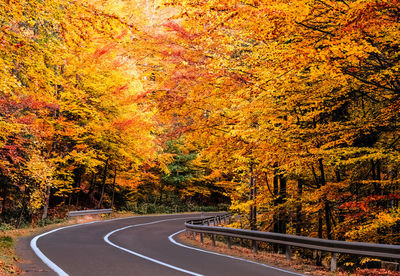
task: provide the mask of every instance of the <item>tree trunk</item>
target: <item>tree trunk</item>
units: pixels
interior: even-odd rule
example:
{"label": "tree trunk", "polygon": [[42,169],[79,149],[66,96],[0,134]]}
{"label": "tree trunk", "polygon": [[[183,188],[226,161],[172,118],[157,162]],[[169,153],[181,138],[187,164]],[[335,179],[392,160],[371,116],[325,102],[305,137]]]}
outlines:
{"label": "tree trunk", "polygon": [[[302,207],[302,202],[298,203],[296,210],[296,235],[301,235],[302,223],[301,213]],[[298,179],[297,187],[298,199],[301,200],[303,191],[303,181],[302,179]]]}
{"label": "tree trunk", "polygon": [[[257,230],[257,208],[256,203],[254,203],[253,210],[254,227],[254,230]],[[257,197],[257,186],[256,179],[257,178],[253,177],[253,197],[255,201]]]}
{"label": "tree trunk", "polygon": [[6,208],[8,193],[8,188],[6,183],[4,183],[2,195],[3,200],[2,201],[2,208],[1,217],[4,217],[6,213]]}
{"label": "tree trunk", "polygon": [[[279,172],[276,164],[274,164],[273,177],[273,194],[274,198],[273,203],[274,207],[273,222],[273,232],[278,233],[279,231],[279,225],[280,217],[279,212],[277,207],[279,203],[278,190],[279,192]],[[273,249],[275,253],[277,253],[279,249],[279,248],[277,244],[273,244]]]}
{"label": "tree trunk", "polygon": [[373,182],[374,188],[374,194],[377,195],[381,194],[381,187],[380,183],[381,177],[381,167],[380,162],[378,159],[375,164],[374,160],[371,160],[371,165],[372,179],[376,181]]}
{"label": "tree trunk", "polygon": [[51,191],[51,187],[49,185],[47,188],[45,201],[45,205],[43,209],[42,219],[46,219],[48,214],[49,203]]}
{"label": "tree trunk", "polygon": [[84,168],[83,170],[82,167],[79,167],[74,170],[74,178],[73,176],[74,181],[73,186],[74,190],[72,192],[69,197],[68,210],[69,208],[74,194],[76,195],[75,206],[77,206],[79,201],[79,197],[81,181],[82,181],[82,176],[84,172]]}
{"label": "tree trunk", "polygon": [[[327,237],[328,239],[332,239],[332,235],[331,231],[332,227],[331,228],[330,213],[330,204],[329,200],[326,199],[326,195],[323,196],[324,205],[325,217],[326,227]],[[324,170],[323,159],[321,158],[318,160],[319,164],[320,171],[321,177],[320,176],[321,186],[325,186],[326,184],[326,180]]]}
{"label": "tree trunk", "polygon": [[[340,223],[344,222],[344,217],[343,212],[341,208],[339,208],[338,213],[338,223]],[[337,169],[335,170],[336,178],[336,182],[341,182],[341,175],[339,170]],[[342,192],[342,189],[339,189],[339,192]]]}
{"label": "tree trunk", "polygon": [[164,185],[163,181],[161,180],[159,191],[159,201],[161,205],[163,200],[163,195]]}
{"label": "tree trunk", "polygon": [[330,204],[329,200],[325,200],[325,209],[324,207],[325,213],[326,229],[327,235],[327,239],[331,240],[332,238],[332,230],[330,216]]}
{"label": "tree trunk", "polygon": [[[318,213],[318,238],[323,238],[323,225],[322,210],[319,210]],[[313,175],[315,180],[316,186],[317,184],[317,189],[320,189],[321,187],[321,179],[317,176],[313,165],[311,166]],[[316,255],[315,257],[316,261],[316,265],[320,266],[321,264],[322,266],[322,256],[320,251],[316,251]]]}
{"label": "tree trunk", "polygon": [[95,191],[96,181],[97,176],[95,172],[94,173],[93,171],[92,176],[90,183],[89,190],[88,194],[89,202],[94,204],[94,209],[97,205],[97,201],[94,196]]}
{"label": "tree trunk", "polygon": [[108,162],[109,160],[107,159],[105,164],[104,167],[102,182],[102,189],[100,199],[98,203],[97,208],[100,208],[102,204],[104,197],[105,186],[106,182],[108,167]]}
{"label": "tree trunk", "polygon": [[114,171],[113,185],[112,192],[112,196],[111,209],[113,208],[114,204],[115,189],[116,181],[117,172],[117,168],[115,166]]}
{"label": "tree trunk", "polygon": [[[282,204],[286,202],[287,190],[287,181],[285,176],[281,175],[279,175],[280,184],[279,195],[279,204]],[[282,210],[279,215],[279,233],[283,233],[284,234],[286,233],[287,223],[287,215],[285,211],[283,210]]]}
{"label": "tree trunk", "polygon": [[[253,163],[250,167],[249,189],[249,199],[250,201],[254,201],[255,199],[255,183],[253,173]],[[250,207],[250,217],[249,215],[250,226],[251,230],[256,230],[256,208],[253,202]]]}
{"label": "tree trunk", "polygon": [[[323,223],[322,214],[322,210],[319,210],[318,213],[318,238],[323,238]],[[317,266],[321,266],[322,264],[322,255],[320,251],[317,251],[316,258],[316,264]]]}
{"label": "tree trunk", "polygon": [[341,175],[339,170],[337,169],[335,170],[336,180],[337,182],[341,182]]}
{"label": "tree trunk", "polygon": [[28,189],[25,184],[22,200],[22,206],[21,210],[17,223],[16,227],[19,228],[21,224],[23,218],[23,214],[26,207],[26,199],[27,189]]}
{"label": "tree trunk", "polygon": [[273,191],[274,197],[273,204],[275,208],[275,209],[273,217],[273,232],[279,233],[279,212],[276,210],[278,205],[278,199],[279,183],[279,179],[278,170],[276,167],[276,165],[274,165],[273,176]]}

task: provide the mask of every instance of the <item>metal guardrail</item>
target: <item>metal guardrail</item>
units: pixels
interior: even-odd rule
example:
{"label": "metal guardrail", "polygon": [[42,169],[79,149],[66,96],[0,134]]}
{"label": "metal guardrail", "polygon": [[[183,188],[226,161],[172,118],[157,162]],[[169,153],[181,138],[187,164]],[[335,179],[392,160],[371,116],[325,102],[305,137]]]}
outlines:
{"label": "metal guardrail", "polygon": [[101,214],[112,213],[112,209],[96,209],[94,210],[88,210],[76,211],[72,211],[68,213],[68,219],[75,216],[90,215]]}
{"label": "metal guardrail", "polygon": [[[228,247],[231,248],[231,238],[239,238],[251,240],[253,243],[253,251],[257,253],[257,242],[264,242],[278,244],[286,246],[286,255],[289,260],[291,255],[290,247],[297,247],[323,251],[332,252],[331,266],[331,270],[336,270],[337,253],[351,254],[363,256],[368,256],[378,258],[390,258],[400,262],[400,245],[393,245],[357,242],[350,242],[335,240],[331,240],[276,233],[221,227],[216,226],[222,219],[226,220],[229,215],[225,214],[221,216],[212,217],[201,219],[187,221],[185,225],[187,233],[192,232],[195,236],[195,233],[200,233],[201,240],[203,243],[203,234],[210,234],[212,239],[213,245],[215,245],[215,235],[224,236],[228,238]],[[210,226],[210,221],[214,221],[214,226]],[[203,225],[207,223],[208,221],[208,225]]]}

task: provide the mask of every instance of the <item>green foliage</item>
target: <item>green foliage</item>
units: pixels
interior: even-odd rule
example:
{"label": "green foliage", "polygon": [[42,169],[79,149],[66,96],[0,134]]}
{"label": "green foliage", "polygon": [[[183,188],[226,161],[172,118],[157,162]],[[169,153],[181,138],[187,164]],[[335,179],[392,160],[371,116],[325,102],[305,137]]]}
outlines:
{"label": "green foliage", "polygon": [[56,224],[65,222],[68,219],[64,218],[55,218],[57,219],[51,218],[48,218],[44,219],[37,221],[36,226],[41,227],[42,227],[49,225]]}
{"label": "green foliage", "polygon": [[6,232],[4,231],[14,230],[15,228],[13,225],[5,223],[1,223],[0,226],[0,231]]}
{"label": "green foliage", "polygon": [[223,211],[227,211],[227,206],[222,205],[216,206],[202,206],[191,203],[185,204],[181,202],[176,202],[176,204],[160,204],[148,203],[131,203],[126,206],[123,210],[138,214],[169,214],[183,212],[206,212]]}
{"label": "green foliage", "polygon": [[173,154],[173,161],[167,165],[168,173],[163,173],[161,177],[162,184],[167,187],[171,187],[174,191],[179,191],[183,189],[186,189],[190,182],[197,178],[202,177],[198,174],[200,174],[199,169],[194,166],[191,162],[196,158],[196,152],[188,152],[186,153],[182,151],[183,142],[177,140],[169,140],[166,144],[165,153]]}
{"label": "green foliage", "polygon": [[0,238],[0,248],[8,249],[12,247],[14,243],[14,241],[12,237],[8,236],[3,236],[1,237]]}

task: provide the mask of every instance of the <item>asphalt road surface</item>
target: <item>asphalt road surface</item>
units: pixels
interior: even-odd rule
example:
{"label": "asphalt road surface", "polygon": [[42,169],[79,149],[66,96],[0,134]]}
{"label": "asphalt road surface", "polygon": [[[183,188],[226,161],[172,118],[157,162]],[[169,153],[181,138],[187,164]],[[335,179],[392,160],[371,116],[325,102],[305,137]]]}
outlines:
{"label": "asphalt road surface", "polygon": [[[268,275],[301,275],[295,273],[235,258],[207,252],[181,244],[176,237],[183,228],[184,221],[201,215],[181,214],[180,215],[140,216],[76,225],[57,229],[37,236],[30,241],[31,249],[23,245],[24,241],[17,247],[17,252],[24,258],[30,260],[30,264],[22,267],[27,275],[158,275],[162,276],[175,275],[238,275],[243,276]],[[28,239],[24,243],[29,244]]]}

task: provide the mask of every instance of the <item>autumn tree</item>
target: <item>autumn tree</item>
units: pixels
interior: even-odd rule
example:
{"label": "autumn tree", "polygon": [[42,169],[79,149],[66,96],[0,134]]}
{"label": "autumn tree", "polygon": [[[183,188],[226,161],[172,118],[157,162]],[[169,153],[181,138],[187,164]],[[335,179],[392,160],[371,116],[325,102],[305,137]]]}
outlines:
{"label": "autumn tree", "polygon": [[[168,100],[173,102],[166,111],[185,128],[188,148],[196,144],[201,151],[198,158],[207,158],[216,176],[234,175],[221,181],[230,191],[234,209],[249,212],[250,205],[257,204],[261,218],[259,222],[265,229],[285,232],[286,224],[293,220],[295,227],[286,231],[327,238],[372,239],[379,236],[389,242],[394,241],[391,237],[398,227],[397,204],[398,190],[397,179],[397,111],[393,108],[397,99],[398,83],[397,1],[317,1],[306,0],[297,2],[275,1],[266,2],[256,1],[183,1],[166,3],[179,7],[181,13],[165,25],[178,36],[179,50],[168,54],[175,58],[175,66],[171,72],[170,82],[164,82],[165,92],[158,100]],[[260,191],[255,197],[249,188],[255,173]],[[358,230],[349,230],[354,224],[362,224]],[[362,213],[354,210],[361,207]]]}
{"label": "autumn tree", "polygon": [[[151,131],[152,125],[142,104],[138,104],[137,99],[143,88],[138,79],[139,75],[129,55],[137,48],[130,37],[138,31],[135,26],[108,7],[97,6],[85,1],[70,3],[63,1],[54,1],[47,4],[34,1],[13,1],[10,5],[3,3],[1,7],[1,17],[3,21],[1,62],[5,65],[3,69],[1,94],[2,138],[1,146],[2,204],[2,213],[14,206],[7,207],[7,198],[22,197],[22,205],[27,205],[30,214],[42,213],[41,217],[46,218],[49,207],[72,201],[71,197],[82,190],[84,195],[87,186],[92,182],[99,195],[91,198],[100,208],[105,198],[104,190],[107,180],[115,175],[117,170],[135,169],[142,162],[152,156],[153,148]],[[101,175],[101,184],[95,181],[97,175]],[[18,188],[13,193],[9,192],[12,187]]]}

